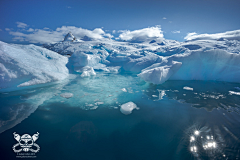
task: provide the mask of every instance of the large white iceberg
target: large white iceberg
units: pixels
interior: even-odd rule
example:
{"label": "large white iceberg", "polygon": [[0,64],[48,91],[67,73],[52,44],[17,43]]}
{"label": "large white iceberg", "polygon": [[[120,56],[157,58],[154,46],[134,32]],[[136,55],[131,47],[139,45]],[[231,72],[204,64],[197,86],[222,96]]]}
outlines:
{"label": "large white iceberg", "polygon": [[[218,34],[217,38],[203,38],[192,39],[188,41],[182,42],[164,39],[161,36],[161,41],[158,41],[159,37],[150,36],[149,40],[149,34],[144,31],[146,30],[139,30],[145,34],[142,33],[140,37],[143,42],[135,41],[137,34],[134,32],[126,32],[121,38],[123,41],[125,36],[125,42],[112,40],[104,41],[97,40],[80,42],[62,42],[55,44],[46,47],[61,54],[67,54],[72,55],[69,60],[68,66],[69,70],[73,69],[78,72],[82,72],[82,74],[87,76],[97,74],[97,71],[110,71],[110,67],[122,67],[117,70],[131,72],[136,74],[144,80],[151,83],[160,84],[168,80],[211,80],[233,82],[240,82],[239,69],[239,62],[240,43],[238,35],[232,34],[230,39],[226,39],[225,33],[221,34]],[[83,74],[85,68],[92,68],[91,71]],[[233,33],[238,33],[238,31],[234,31]],[[73,35],[69,37],[72,39]]]}
{"label": "large white iceberg", "polygon": [[170,65],[166,65],[153,68],[149,69],[146,69],[142,71],[143,72],[137,75],[142,78],[144,80],[148,82],[150,82],[154,84],[161,84],[165,82],[167,80],[175,73],[178,71],[182,64],[181,62],[172,61],[172,64]]}
{"label": "large white iceberg", "polygon": [[[143,70],[139,75],[142,79],[156,84],[160,84],[168,80],[210,80],[219,81],[236,82],[240,82],[240,55],[235,53],[230,53],[226,51],[217,49],[216,50],[198,51],[193,51],[188,54],[176,54],[169,57],[165,57],[165,61],[161,61],[160,63],[156,63],[149,67]],[[174,62],[176,65],[168,65],[169,62]],[[169,75],[169,71],[171,71]]]}
{"label": "large white iceberg", "polygon": [[28,86],[32,85],[39,84],[61,80],[65,79],[68,75],[68,70],[65,65],[67,64],[68,60],[67,58],[60,55],[55,52],[49,50],[38,46],[32,45],[20,45],[8,44],[0,41],[0,86],[1,90],[13,90],[18,89],[18,87]]}

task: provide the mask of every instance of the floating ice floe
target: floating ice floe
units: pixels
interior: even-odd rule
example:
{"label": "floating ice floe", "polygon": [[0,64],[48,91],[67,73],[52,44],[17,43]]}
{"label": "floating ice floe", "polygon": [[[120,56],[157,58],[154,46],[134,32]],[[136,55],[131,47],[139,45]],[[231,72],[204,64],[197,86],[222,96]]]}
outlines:
{"label": "floating ice floe", "polygon": [[163,98],[166,94],[164,90],[158,90],[159,94],[159,100],[163,99]]}
{"label": "floating ice floe", "polygon": [[124,88],[120,89],[124,92],[127,92],[126,88]]}
{"label": "floating ice floe", "polygon": [[100,105],[105,103],[103,102],[98,102],[94,103],[96,105]]}
{"label": "floating ice floe", "polygon": [[229,93],[230,95],[235,94],[236,95],[240,95],[240,92],[229,91]]}
{"label": "floating ice floe", "polygon": [[94,107],[90,108],[90,110],[94,110],[98,108],[98,106],[92,106]]}
{"label": "floating ice floe", "polygon": [[193,92],[193,88],[185,86],[184,88],[183,86],[183,89],[188,90],[192,90]]}
{"label": "floating ice floe", "polygon": [[120,110],[123,114],[128,115],[132,113],[132,110],[137,109],[139,109],[136,104],[132,102],[127,102],[129,103],[126,103],[122,105],[121,104]]}

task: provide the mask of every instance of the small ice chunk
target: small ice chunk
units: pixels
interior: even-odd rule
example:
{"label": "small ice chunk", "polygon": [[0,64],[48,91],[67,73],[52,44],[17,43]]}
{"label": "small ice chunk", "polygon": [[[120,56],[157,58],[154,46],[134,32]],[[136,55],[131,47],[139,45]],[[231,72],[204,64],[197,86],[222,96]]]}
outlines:
{"label": "small ice chunk", "polygon": [[235,94],[236,95],[240,95],[240,92],[229,91],[229,93],[230,95]]}
{"label": "small ice chunk", "polygon": [[122,105],[121,106],[120,110],[123,114],[127,115],[132,113],[132,110],[137,109],[137,105],[136,104],[132,102],[127,102],[129,103],[126,103]]}
{"label": "small ice chunk", "polygon": [[98,106],[93,106],[95,107],[90,108],[90,110],[94,110],[98,108]]}
{"label": "small ice chunk", "polygon": [[163,98],[166,94],[164,90],[158,90],[159,94],[159,100],[163,99]]}
{"label": "small ice chunk", "polygon": [[95,76],[96,74],[93,68],[94,67],[84,67],[83,71],[81,75],[81,77],[86,77]]}
{"label": "small ice chunk", "polygon": [[193,92],[193,88],[185,86],[184,88],[183,86],[183,89],[188,90],[192,90]]}
{"label": "small ice chunk", "polygon": [[104,104],[104,102],[95,102],[97,103],[93,103],[96,105]]}
{"label": "small ice chunk", "polygon": [[124,88],[120,89],[124,92],[127,92],[126,88]]}
{"label": "small ice chunk", "polygon": [[152,95],[152,97],[159,97],[156,95]]}
{"label": "small ice chunk", "polygon": [[72,93],[71,93],[62,93],[60,96],[68,99],[74,96],[73,95]]}

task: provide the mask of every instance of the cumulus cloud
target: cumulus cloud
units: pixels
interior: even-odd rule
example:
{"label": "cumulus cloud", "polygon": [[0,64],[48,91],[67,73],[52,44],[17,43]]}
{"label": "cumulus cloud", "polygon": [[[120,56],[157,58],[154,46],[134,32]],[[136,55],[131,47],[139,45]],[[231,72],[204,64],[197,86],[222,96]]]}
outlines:
{"label": "cumulus cloud", "polygon": [[174,30],[176,31],[172,31],[172,33],[180,33],[180,31]]}
{"label": "cumulus cloud", "polygon": [[223,33],[209,34],[198,34],[194,32],[190,33],[188,33],[186,37],[183,39],[190,40],[217,40],[221,38],[227,39],[230,40],[240,40],[240,30],[235,30],[233,31],[228,31]]}
{"label": "cumulus cloud", "polygon": [[165,17],[163,17],[163,19],[168,19]]}
{"label": "cumulus cloud", "polygon": [[76,38],[81,39],[97,39],[112,38],[113,36],[109,33],[105,33],[101,28],[97,28],[91,31],[86,29],[80,28],[73,26],[64,26],[60,27],[55,30],[47,30],[46,26],[44,29],[34,29],[30,28],[26,31],[13,31],[9,29],[6,31],[9,31],[9,34],[14,36],[13,40],[20,41],[24,41],[34,43],[39,43],[43,44],[48,43],[55,43],[59,42],[63,40],[65,35],[71,31]]}
{"label": "cumulus cloud", "polygon": [[26,28],[28,25],[22,22],[16,22],[18,28]]}
{"label": "cumulus cloud", "polygon": [[123,40],[133,42],[147,42],[153,40],[162,40],[163,38],[163,34],[161,30],[160,26],[154,26],[156,27],[152,27],[136,30],[133,31],[125,30],[118,31],[122,33],[119,36],[120,39]]}
{"label": "cumulus cloud", "polygon": [[33,32],[35,30],[31,28],[30,28],[26,31],[29,32]]}

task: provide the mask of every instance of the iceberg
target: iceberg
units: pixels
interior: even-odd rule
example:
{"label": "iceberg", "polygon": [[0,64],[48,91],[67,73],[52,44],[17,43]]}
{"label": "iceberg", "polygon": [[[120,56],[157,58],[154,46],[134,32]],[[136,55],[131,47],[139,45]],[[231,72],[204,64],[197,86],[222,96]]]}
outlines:
{"label": "iceberg", "polygon": [[[0,43],[0,74],[1,82],[0,87],[5,88],[16,89],[20,87],[50,82],[64,79],[68,76],[69,72],[75,74],[79,74],[83,77],[87,77],[99,74],[99,72],[112,73],[129,73],[136,74],[142,79],[147,82],[155,84],[161,84],[169,80],[209,80],[213,81],[240,82],[240,64],[238,63],[240,60],[240,43],[237,37],[229,39],[222,37],[218,37],[218,39],[193,39],[182,42],[164,39],[160,34],[158,38],[145,32],[147,30],[141,30],[144,34],[140,37],[134,32],[126,32],[125,39],[128,34],[131,38],[123,42],[123,41],[108,40],[106,39],[79,40],[70,32],[66,35],[63,41],[55,44],[47,45],[43,45],[46,49],[33,45],[21,45],[7,44],[3,42]],[[135,41],[138,37],[144,42]],[[146,40],[143,39],[146,35]]]}
{"label": "iceberg", "polygon": [[172,64],[170,65],[161,66],[153,68],[145,69],[139,74],[137,75],[140,77],[144,80],[148,82],[150,82],[154,84],[161,84],[163,83],[170,78],[173,74],[179,70],[182,64],[181,62],[172,61]]}
{"label": "iceberg", "polygon": [[[71,55],[67,66],[70,71],[79,72],[85,76],[95,75],[98,71],[113,72],[118,73],[118,71],[129,72],[136,74],[145,81],[156,84],[161,84],[168,80],[208,80],[234,82],[240,82],[240,78],[238,75],[239,66],[237,61],[239,61],[240,43],[237,39],[232,39],[218,38],[217,40],[213,39],[199,39],[182,42],[164,39],[162,38],[161,43],[153,36],[149,42],[149,35],[146,33],[146,40],[144,40],[144,36],[140,38],[145,42],[136,42],[132,39],[124,42],[120,41],[108,40],[103,42],[100,40],[85,41],[76,43],[74,42],[62,42],[46,47],[63,55],[67,54]],[[129,35],[136,36],[135,33],[129,32]],[[85,68],[93,68],[85,72],[84,73]],[[74,36],[70,34],[68,37],[73,38]]]}
{"label": "iceberg", "polygon": [[0,41],[0,87],[1,91],[5,90],[6,91],[15,90],[21,87],[33,85],[40,84],[62,80],[68,77],[68,70],[66,66],[68,59],[58,54],[57,53],[41,47],[33,45],[22,45],[8,44]]}
{"label": "iceberg", "polygon": [[[240,60],[240,55],[235,53],[230,53],[226,51],[218,49],[202,51],[191,51],[190,53],[182,54],[177,54],[167,57],[159,63],[156,63],[149,67],[143,70],[138,76],[144,80],[156,84],[160,84],[168,80],[210,80],[217,81],[236,82],[240,83],[240,63],[238,63]],[[172,62],[176,63],[173,66],[168,64]]]}

